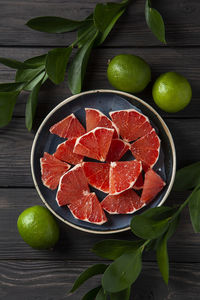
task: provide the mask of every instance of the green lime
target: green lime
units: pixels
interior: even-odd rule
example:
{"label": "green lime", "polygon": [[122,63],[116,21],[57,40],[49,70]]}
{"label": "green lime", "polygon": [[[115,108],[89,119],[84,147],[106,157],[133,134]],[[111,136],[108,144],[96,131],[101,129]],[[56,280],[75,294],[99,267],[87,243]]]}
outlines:
{"label": "green lime", "polygon": [[107,73],[108,79],[111,85],[119,90],[133,93],[137,93],[143,91],[146,86],[147,86],[151,79],[151,70],[148,64],[141,58],[137,56],[128,54],[120,54],[122,55],[115,56],[110,62],[108,66]]}
{"label": "green lime", "polygon": [[54,218],[48,210],[47,208],[40,206],[35,206],[28,208],[21,213],[18,218],[17,224],[18,230],[21,236],[25,242],[33,248],[38,249],[49,249],[55,245],[59,238],[59,228]]}
{"label": "green lime", "polygon": [[153,88],[152,92],[154,100],[158,107],[167,112],[173,113],[177,112],[181,110],[187,106],[191,100],[192,96],[192,90],[190,84],[187,79],[183,76],[175,72],[168,72],[159,76],[155,82],[153,86]]}

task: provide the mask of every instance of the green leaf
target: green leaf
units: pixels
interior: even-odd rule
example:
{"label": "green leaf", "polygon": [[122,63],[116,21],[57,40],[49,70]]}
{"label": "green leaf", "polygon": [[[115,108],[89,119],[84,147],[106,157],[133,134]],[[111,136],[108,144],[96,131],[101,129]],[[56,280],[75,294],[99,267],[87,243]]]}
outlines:
{"label": "green leaf", "polygon": [[198,189],[192,196],[189,202],[189,206],[190,216],[193,228],[196,233],[200,232],[200,189]]}
{"label": "green leaf", "polygon": [[200,162],[196,162],[198,163],[195,163],[180,169],[176,172],[175,182],[174,183],[173,190],[176,191],[184,191],[192,189],[197,185],[200,183]]}
{"label": "green leaf", "polygon": [[61,83],[64,79],[67,65],[70,55],[72,51],[72,47],[67,47],[69,48],[56,48],[48,52],[48,54],[46,60],[46,71],[49,77],[53,83],[57,84]]}
{"label": "green leaf", "polygon": [[140,274],[142,266],[141,255],[141,249],[137,250],[134,250],[131,252],[124,253],[123,255],[118,258],[112,263],[109,266],[104,273],[103,277],[102,278],[102,285],[104,289],[105,290],[110,293],[116,293],[126,289],[130,287]]}
{"label": "green leaf", "polygon": [[150,0],[146,0],[145,11],[145,16],[147,24],[150,29],[157,38],[161,42],[166,44],[165,35],[165,27],[163,19],[159,12],[155,9],[151,7],[151,5]]}
{"label": "green leaf", "polygon": [[131,289],[130,287],[120,292],[116,293],[111,293],[110,296],[110,300],[129,300],[130,298],[130,293]]}
{"label": "green leaf", "polygon": [[93,21],[88,21],[85,25],[78,30],[78,36],[77,41],[76,40],[75,44],[78,43],[77,44],[79,48],[83,47],[86,43],[90,41],[96,33],[96,28],[93,23]]}
{"label": "green leaf", "polygon": [[11,121],[14,107],[16,102],[19,91],[13,91],[11,92],[0,92],[0,127],[4,127],[5,126]]}
{"label": "green leaf", "polygon": [[163,278],[166,284],[168,284],[169,276],[169,263],[167,247],[167,232],[159,241],[157,245],[156,253],[158,265]]}
{"label": "green leaf", "polygon": [[62,33],[76,30],[77,29],[82,25],[82,21],[77,21],[59,17],[51,16],[43,16],[45,17],[40,17],[34,18],[30,20],[25,24],[32,29],[43,32],[52,33]]}
{"label": "green leaf", "polygon": [[83,300],[95,300],[98,293],[101,288],[101,286],[99,286],[91,290],[86,294],[84,296],[82,299]]}
{"label": "green leaf", "polygon": [[37,106],[38,100],[38,96],[40,88],[42,84],[43,78],[35,85],[35,86],[29,96],[26,105],[25,118],[26,116],[26,126],[29,131],[31,131],[35,114]]}
{"label": "green leaf", "polygon": [[44,66],[40,66],[40,67],[33,69],[19,70],[16,72],[16,76],[15,78],[16,82],[26,82],[26,84],[24,88],[23,89],[27,91],[31,91],[40,81],[43,77],[43,84],[46,79],[47,81],[48,75],[44,76],[45,73]]}
{"label": "green leaf", "polygon": [[143,239],[153,239],[157,238],[165,232],[168,226],[169,221],[176,210],[174,208],[166,207],[157,207],[155,208],[151,208],[139,215],[137,215],[132,218],[131,225],[132,232],[137,236]]}
{"label": "green leaf", "polygon": [[36,56],[26,60],[25,63],[27,63],[32,66],[37,67],[39,67],[43,65],[44,66],[46,62],[46,60],[47,54],[43,54],[45,55]]}
{"label": "green leaf", "polygon": [[76,290],[86,281],[90,278],[94,276],[99,274],[103,274],[105,271],[107,267],[107,265],[103,264],[97,264],[90,267],[81,274],[76,280],[70,292],[74,292]]}
{"label": "green leaf", "polygon": [[98,293],[95,300],[106,300],[107,298],[106,293],[105,293],[103,288],[101,288]]}
{"label": "green leaf", "polygon": [[11,83],[4,83],[0,84],[0,92],[6,92],[17,91],[21,91],[25,85],[25,83],[23,82],[15,82]]}
{"label": "green leaf", "polygon": [[22,62],[15,60],[6,58],[0,57],[0,63],[14,69],[26,69],[30,68],[30,65],[28,63]]}
{"label": "green leaf", "polygon": [[129,250],[136,249],[140,247],[143,243],[145,241],[139,240],[132,241],[120,240],[115,240],[110,239],[106,240],[96,243],[92,249],[93,252],[97,255],[103,258],[114,260],[120,256],[125,252]]}
{"label": "green leaf", "polygon": [[69,68],[68,73],[68,84],[70,89],[73,94],[79,93],[81,91],[82,85],[83,80],[87,65],[90,53],[95,39],[97,35],[97,32],[92,38],[92,39],[87,42],[81,49],[79,49],[74,57],[72,62]]}

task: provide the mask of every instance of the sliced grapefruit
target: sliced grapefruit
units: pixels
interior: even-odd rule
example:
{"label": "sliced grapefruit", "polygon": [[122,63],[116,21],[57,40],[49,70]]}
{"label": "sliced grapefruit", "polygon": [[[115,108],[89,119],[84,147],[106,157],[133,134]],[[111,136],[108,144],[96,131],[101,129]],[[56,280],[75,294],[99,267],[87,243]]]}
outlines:
{"label": "sliced grapefruit", "polygon": [[110,166],[109,183],[109,194],[115,195],[119,194],[128,189],[132,188],[142,170],[142,166],[140,162],[136,160],[132,160],[134,161],[129,161],[111,162]]}
{"label": "sliced grapefruit", "polygon": [[119,130],[120,135],[125,141],[130,142],[135,140],[140,137],[144,136],[146,134],[151,131],[152,127],[147,117],[140,113],[136,110],[132,109],[127,109],[129,110],[122,110],[110,112],[110,115],[112,120]]}
{"label": "sliced grapefruit", "polygon": [[98,127],[94,129],[83,135],[78,138],[77,139],[74,148],[74,153],[92,158],[97,160],[104,161],[106,160],[106,158],[112,139],[114,131],[113,129],[101,127]]}
{"label": "sliced grapefruit", "polygon": [[73,152],[74,147],[76,140],[76,138],[75,138],[67,140],[63,143],[59,144],[54,155],[56,158],[62,161],[68,162],[69,163],[75,165],[82,162],[84,157],[81,155],[74,153]]}
{"label": "sliced grapefruit", "polygon": [[143,168],[145,171],[149,168],[152,168],[157,161],[159,156],[160,148],[160,140],[154,129],[152,129],[151,132],[144,136],[139,139],[131,145],[131,151],[133,155],[137,160],[141,160],[143,164]]}
{"label": "sliced grapefruit", "polygon": [[141,172],[135,183],[133,187],[133,189],[138,190],[143,189],[144,182],[142,172]]}
{"label": "sliced grapefruit", "polygon": [[143,207],[145,204],[140,201],[140,198],[133,189],[130,189],[118,195],[109,195],[106,197],[104,199],[101,203],[102,208],[111,214],[130,214]]}
{"label": "sliced grapefruit", "polygon": [[120,139],[113,139],[110,146],[109,151],[107,155],[106,160],[107,162],[116,161],[120,160],[123,155],[130,149],[130,144]]}
{"label": "sliced grapefruit", "polygon": [[148,203],[156,197],[157,195],[163,188],[166,184],[163,180],[154,170],[150,169],[145,173],[144,185],[141,197],[141,202],[146,203]]}
{"label": "sliced grapefruit", "polygon": [[73,113],[71,114],[54,125],[50,128],[50,132],[53,134],[55,134],[63,138],[67,138],[69,139],[81,136],[82,135],[85,133],[85,129]]}
{"label": "sliced grapefruit", "polygon": [[81,164],[77,164],[77,165],[63,175],[60,180],[58,189],[56,197],[57,202],[59,206],[70,204],[86,195],[88,195],[90,191],[89,188],[88,184],[87,179],[83,170],[83,168]]}
{"label": "sliced grapefruit", "polygon": [[113,128],[114,130],[113,138],[118,138],[119,136],[119,131],[115,124],[106,116],[100,111],[97,109],[89,108],[85,108],[86,114],[86,128],[87,132],[90,131],[95,128],[98,127]]}
{"label": "sliced grapefruit", "polygon": [[94,192],[84,196],[73,203],[68,205],[68,207],[75,218],[80,220],[92,223],[99,225],[101,225],[106,222],[107,222],[107,219],[105,214],[101,206],[101,205],[96,196]]}
{"label": "sliced grapefruit", "polygon": [[109,174],[110,164],[108,163],[88,162],[84,162],[83,164],[83,168],[86,176],[88,180],[88,183],[97,189],[105,193],[109,193]]}
{"label": "sliced grapefruit", "polygon": [[69,170],[70,166],[70,165],[66,163],[59,160],[52,155],[46,152],[44,152],[44,154],[42,158],[40,158],[41,171],[42,177],[42,181],[45,186],[52,190],[56,189],[59,183],[59,181],[62,175]]}

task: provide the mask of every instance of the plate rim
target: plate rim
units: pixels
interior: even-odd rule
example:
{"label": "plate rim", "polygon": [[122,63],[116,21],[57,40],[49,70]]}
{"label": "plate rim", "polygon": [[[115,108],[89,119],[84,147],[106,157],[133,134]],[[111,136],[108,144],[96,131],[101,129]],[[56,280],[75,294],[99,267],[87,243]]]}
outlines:
{"label": "plate rim", "polygon": [[161,202],[156,206],[158,207],[162,206],[166,200],[172,188],[174,182],[176,170],[176,152],[174,142],[170,131],[164,120],[154,108],[143,100],[136,96],[122,91],[107,89],[94,89],[96,90],[91,90],[79,93],[71,96],[65,99],[57,105],[49,112],[40,125],[36,133],[32,144],[30,160],[31,168],[31,172],[34,184],[38,194],[45,205],[50,211],[54,215],[60,220],[71,227],[88,233],[99,234],[110,234],[123,232],[131,229],[130,226],[125,227],[125,228],[107,231],[100,231],[83,228],[77,225],[73,224],[68,221],[64,219],[53,210],[42,195],[38,186],[34,172],[34,156],[36,144],[37,140],[42,129],[44,125],[47,121],[51,115],[61,107],[67,103],[68,103],[83,95],[94,93],[112,93],[124,96],[136,100],[141,103],[153,112],[156,116],[160,122],[164,130],[168,137],[172,151],[172,174],[171,179],[166,192]]}

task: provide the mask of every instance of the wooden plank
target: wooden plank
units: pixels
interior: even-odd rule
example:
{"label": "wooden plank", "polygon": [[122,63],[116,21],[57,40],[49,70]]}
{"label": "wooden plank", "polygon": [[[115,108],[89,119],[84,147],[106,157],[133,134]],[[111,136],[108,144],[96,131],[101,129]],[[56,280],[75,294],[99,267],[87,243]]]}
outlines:
{"label": "wooden plank", "polygon": [[[17,218],[22,211],[28,207],[35,205],[43,205],[35,189],[20,189],[0,189],[0,234],[1,238],[0,259],[40,259],[55,260],[66,259],[76,260],[77,258],[80,260],[90,260],[97,261],[101,259],[96,256],[90,250],[95,243],[107,238],[118,239],[125,239],[130,240],[133,238],[133,234],[129,231],[118,234],[109,235],[96,235],[84,233],[79,231],[59,222],[61,232],[61,236],[59,242],[53,251],[40,251],[34,250],[24,243],[17,230]],[[171,262],[200,262],[199,243],[200,245],[200,235],[194,233],[190,221],[188,210],[185,208],[180,224],[174,237],[170,240],[168,249]],[[172,193],[168,199],[166,205],[176,205],[181,203],[187,198],[186,193]],[[145,255],[144,259],[147,261],[152,261],[156,260],[154,252],[150,252]],[[75,235],[77,239],[73,239]]]}
{"label": "wooden plank", "polygon": [[[94,277],[84,285],[74,294],[67,296],[67,294],[77,276],[86,268],[92,264],[90,262],[58,261],[54,262],[50,261],[2,261],[0,264],[0,281],[1,285],[0,292],[1,299],[8,300],[12,299],[19,300],[25,295],[26,299],[31,300],[36,299],[51,300],[55,299],[59,300],[64,299],[74,300],[81,299],[84,294],[90,289],[100,284],[100,277]],[[133,292],[134,299],[150,299],[159,300],[163,299],[186,300],[190,299],[195,300],[199,300],[199,290],[200,286],[199,281],[199,270],[200,264],[186,264],[188,263],[172,264],[170,267],[171,275],[168,288],[163,281],[155,263],[145,263],[143,269],[142,273],[134,285]]]}
{"label": "wooden plank", "polygon": [[[97,89],[101,88],[112,89],[112,86],[108,83],[106,72],[108,60],[114,56],[123,53],[130,53],[141,56],[149,63],[152,68],[152,82],[143,93],[137,94],[140,97],[156,108],[161,115],[165,117],[199,117],[200,104],[199,97],[199,90],[200,72],[199,74],[200,57],[199,48],[193,48],[186,49],[178,48],[154,48],[150,49],[138,48],[128,48],[126,49],[113,48],[109,49],[95,49],[93,52],[85,79],[84,90]],[[167,72],[174,70],[186,76],[192,85],[193,93],[193,98],[191,104],[184,110],[175,114],[168,114],[159,110],[152,99],[151,90],[152,92],[152,84],[161,73]],[[40,92],[37,116],[42,118],[57,104],[71,95],[67,85],[67,80],[66,80],[58,86],[48,81],[42,88]],[[9,57],[21,60],[21,61],[34,56],[42,54],[47,52],[49,48],[0,48],[0,56]],[[0,64],[0,82],[8,82],[13,80],[15,71]],[[23,93],[19,98],[16,106],[15,113],[16,116],[23,116],[28,95],[27,93]]]}
{"label": "wooden plank", "polygon": [[[58,35],[52,35],[33,31],[24,25],[30,18],[46,15],[51,15],[75,19],[79,20],[84,18],[90,14],[95,6],[96,2],[106,2],[102,0],[95,1],[91,0],[83,1],[79,0],[69,1],[71,0],[62,1],[46,0],[40,1],[28,0],[30,1],[1,0],[0,21],[0,45],[43,45],[47,46],[66,45],[72,42],[74,38],[74,34],[70,33]],[[200,45],[200,34],[199,13],[200,5],[199,1],[192,0],[188,1],[181,1],[166,0],[162,1],[154,1],[153,5],[162,13],[166,24],[167,36],[168,45],[177,45],[181,46],[186,45]],[[152,34],[145,23],[144,10],[144,1],[133,1],[126,13],[122,16],[105,44],[107,46],[152,46],[161,44]]]}
{"label": "wooden plank", "polygon": [[[0,129],[0,141],[1,139],[0,148],[0,187],[10,187],[8,186],[17,187],[32,187],[33,185],[30,169],[30,154],[34,133],[29,133],[25,126],[23,118],[16,118],[5,128]],[[174,139],[177,152],[177,163],[179,168],[185,165],[199,160],[200,134],[199,128],[200,128],[200,119],[183,119],[179,120],[175,119],[167,119],[166,122],[171,130]]]}

